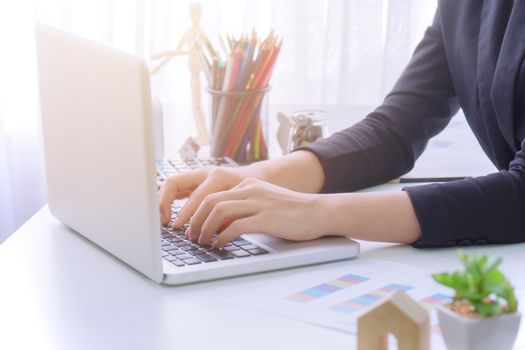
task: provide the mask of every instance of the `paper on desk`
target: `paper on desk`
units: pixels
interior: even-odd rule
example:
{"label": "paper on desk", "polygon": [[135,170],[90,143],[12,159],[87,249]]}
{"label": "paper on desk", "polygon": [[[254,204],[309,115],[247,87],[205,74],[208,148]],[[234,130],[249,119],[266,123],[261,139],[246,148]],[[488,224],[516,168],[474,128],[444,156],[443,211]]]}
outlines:
{"label": "paper on desk", "polygon": [[416,162],[414,169],[402,177],[406,178],[452,177],[483,176],[494,172],[497,170],[487,157],[473,134],[462,113],[458,113],[451,121],[444,131],[430,140],[426,150]]}
{"label": "paper on desk", "polygon": [[[404,290],[413,298],[419,301],[431,312],[432,349],[446,349],[440,333],[435,308],[436,304],[449,302],[451,294],[450,290],[434,282],[431,277],[432,271],[391,262],[359,258],[354,260],[327,265],[320,265],[315,270],[299,273],[293,273],[283,278],[278,279],[264,287],[259,287],[227,301],[242,307],[255,309],[281,317],[352,334],[356,334],[356,320],[368,308],[389,292],[399,289]],[[525,339],[520,338],[516,345],[522,344]]]}

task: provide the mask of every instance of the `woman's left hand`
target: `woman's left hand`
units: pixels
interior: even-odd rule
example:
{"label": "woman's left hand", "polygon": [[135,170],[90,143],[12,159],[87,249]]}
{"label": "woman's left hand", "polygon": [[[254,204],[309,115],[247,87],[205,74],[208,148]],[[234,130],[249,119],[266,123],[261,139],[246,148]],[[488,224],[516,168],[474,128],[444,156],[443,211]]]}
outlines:
{"label": "woman's left hand", "polygon": [[[204,245],[211,244],[215,248],[220,248],[243,233],[259,232],[286,239],[299,241],[315,239],[327,234],[328,222],[330,217],[327,206],[321,204],[323,196],[318,194],[309,194],[292,191],[260,180],[248,178],[232,189],[207,195],[193,216],[187,234],[192,240]],[[218,234],[217,239],[212,242],[214,234]]]}

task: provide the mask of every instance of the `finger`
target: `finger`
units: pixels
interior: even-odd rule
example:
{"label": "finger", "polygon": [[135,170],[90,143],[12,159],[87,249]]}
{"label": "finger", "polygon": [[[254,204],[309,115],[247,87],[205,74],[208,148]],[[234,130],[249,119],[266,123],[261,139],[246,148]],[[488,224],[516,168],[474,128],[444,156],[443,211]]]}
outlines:
{"label": "finger", "polygon": [[246,199],[246,190],[242,189],[235,190],[230,190],[209,194],[202,199],[192,218],[190,226],[190,238],[193,240],[197,240],[200,235],[202,225],[214,207],[220,202],[224,201],[239,200]]}
{"label": "finger", "polygon": [[161,216],[161,223],[166,226],[171,218],[171,203],[182,194],[192,191],[195,188],[201,183],[206,174],[199,170],[182,174],[178,174],[165,180],[159,192],[159,205]]}
{"label": "finger", "polygon": [[164,186],[164,182],[162,182],[162,184],[161,182],[159,186],[158,184],[158,189],[157,194],[160,199],[160,195],[161,196]]}
{"label": "finger", "polygon": [[218,235],[217,239],[213,242],[212,247],[214,249],[222,248],[226,244],[232,240],[238,237],[243,233],[260,232],[261,230],[261,220],[260,216],[255,215],[237,220],[233,222],[222,232]]}
{"label": "finger", "polygon": [[174,227],[177,228],[185,224],[194,214],[197,209],[201,204],[204,199],[211,194],[223,190],[223,187],[220,182],[217,178],[208,177],[192,192],[187,201],[181,209],[178,214],[174,222]]}
{"label": "finger", "polygon": [[[158,192],[159,210],[160,211],[161,223],[163,226],[167,225],[168,221],[170,220],[171,214],[171,204],[172,200],[170,200],[169,196],[167,193],[166,189],[167,185],[166,186],[166,181],[164,181],[161,186]],[[169,207],[169,210],[166,208]]]}
{"label": "finger", "polygon": [[[218,232],[220,232],[222,231],[231,224],[231,221],[225,221],[221,227],[219,228]],[[188,227],[185,232],[185,234],[186,238],[191,239],[191,231],[190,227]]]}
{"label": "finger", "polygon": [[254,215],[256,211],[256,206],[254,202],[242,200],[233,200],[227,201],[220,202],[215,205],[202,225],[200,235],[198,238],[198,243],[202,245],[206,245],[210,243],[213,235],[225,229],[234,221],[246,217]]}
{"label": "finger", "polygon": [[[187,190],[188,191],[182,191],[177,193],[175,197],[175,200],[178,200],[186,198],[191,194],[191,191]],[[160,199],[161,196],[164,188],[163,184],[161,184],[158,190],[158,198]]]}
{"label": "finger", "polygon": [[177,194],[175,199],[178,200],[186,198],[190,196],[192,192],[193,191],[184,191],[177,193]]}

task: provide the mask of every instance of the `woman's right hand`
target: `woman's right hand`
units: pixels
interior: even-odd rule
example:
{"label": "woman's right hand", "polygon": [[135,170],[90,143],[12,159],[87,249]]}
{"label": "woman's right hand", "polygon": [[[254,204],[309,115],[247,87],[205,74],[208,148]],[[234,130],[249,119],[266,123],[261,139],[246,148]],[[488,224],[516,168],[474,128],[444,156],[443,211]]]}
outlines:
{"label": "woman's right hand", "polygon": [[188,197],[187,201],[178,214],[173,223],[174,228],[178,228],[187,223],[206,196],[216,192],[224,191],[232,188],[248,177],[258,177],[250,166],[233,168],[223,167],[207,167],[198,169],[185,173],[178,174],[168,178],[164,182],[159,191],[159,202],[162,225],[167,225],[171,218],[171,205],[174,200]]}
{"label": "woman's right hand", "polygon": [[207,196],[214,193],[229,190],[248,178],[253,178],[295,191],[299,192],[316,193],[320,191],[324,182],[324,173],[321,165],[316,156],[308,151],[296,151],[279,158],[253,163],[247,166],[235,167],[207,167],[198,169],[185,173],[175,175],[166,179],[159,192],[159,201],[162,225],[167,225],[171,218],[171,205],[174,200],[188,197],[187,201],[175,219],[173,226],[178,228],[187,223]]}

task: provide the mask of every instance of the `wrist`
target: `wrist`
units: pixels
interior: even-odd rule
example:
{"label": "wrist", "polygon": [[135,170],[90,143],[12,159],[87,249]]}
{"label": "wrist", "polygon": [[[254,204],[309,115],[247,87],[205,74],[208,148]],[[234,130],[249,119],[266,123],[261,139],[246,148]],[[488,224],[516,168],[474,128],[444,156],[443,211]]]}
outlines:
{"label": "wrist", "polygon": [[324,183],[324,173],[321,164],[315,155],[308,151],[297,151],[278,158],[268,160],[254,163],[246,167],[246,171],[249,176],[289,189],[300,192],[309,193],[317,193],[321,191]]}
{"label": "wrist", "polygon": [[266,182],[273,183],[268,168],[271,168],[270,160],[264,160],[266,161],[261,161],[253,163],[249,165],[242,167],[243,175],[247,177],[256,178]]}
{"label": "wrist", "polygon": [[392,242],[410,244],[419,238],[421,230],[408,196],[405,192],[378,192],[374,193],[344,193],[327,195],[325,208],[329,211],[327,224],[333,234],[349,236],[353,238],[374,241]]}
{"label": "wrist", "polygon": [[351,233],[348,227],[352,227],[352,214],[349,209],[351,208],[347,204],[350,194],[316,194],[316,203],[314,207],[319,209],[319,220],[322,224],[324,235],[349,236]]}

